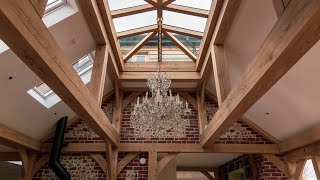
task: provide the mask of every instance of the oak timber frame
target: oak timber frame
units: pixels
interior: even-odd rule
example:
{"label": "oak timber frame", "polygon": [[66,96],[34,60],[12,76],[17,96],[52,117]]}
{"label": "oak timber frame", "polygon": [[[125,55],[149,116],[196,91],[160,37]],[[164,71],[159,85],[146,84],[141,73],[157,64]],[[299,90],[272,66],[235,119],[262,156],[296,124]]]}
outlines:
{"label": "oak timber frame", "polygon": [[[320,39],[320,25],[318,21],[320,17],[320,2],[316,0],[291,0],[279,16],[278,21],[258,52],[249,69],[235,86],[231,89],[228,74],[228,69],[224,54],[224,42],[240,4],[241,0],[216,0],[212,5],[210,11],[199,10],[171,4],[174,0],[160,1],[146,0],[149,4],[141,6],[114,11],[110,11],[107,0],[78,1],[95,40],[97,53],[93,71],[94,80],[90,84],[89,88],[85,87],[66,60],[65,56],[41,20],[44,13],[43,1],[30,0],[21,2],[17,0],[1,1],[0,8],[1,27],[0,34],[1,39],[46,83],[78,114],[69,124],[80,118],[86,121],[107,143],[103,144],[70,144],[63,152],[88,152],[94,158],[109,176],[112,180],[127,163],[117,160],[117,153],[121,151],[130,152],[126,161],[135,157],[141,152],[148,152],[153,158],[150,165],[149,173],[152,178],[158,174],[166,163],[175,158],[176,154],[185,152],[192,153],[259,153],[274,163],[287,176],[299,178],[306,159],[311,158],[315,166],[316,174],[319,179],[320,130],[319,126],[287,141],[280,142],[252,122],[242,115],[257,101]],[[149,73],[157,69],[159,63],[145,63],[140,65],[144,70],[140,70],[124,62],[142,47],[149,40],[153,37],[158,29],[157,25],[116,33],[112,19],[144,12],[158,10],[158,18],[162,18],[162,11],[165,10],[207,18],[208,20],[204,33],[166,25],[162,25],[162,31],[167,36],[195,62],[186,62],[164,65],[164,71],[168,72],[174,81],[192,81],[199,82],[197,90],[197,100],[193,99],[184,92],[184,97],[189,98],[195,107],[203,109],[205,86],[209,73],[213,72],[217,90],[216,98],[220,108],[209,124],[204,121],[205,112],[200,113],[202,145],[193,145],[186,147],[182,145],[148,145],[138,146],[134,144],[119,144],[119,121],[121,121],[121,111],[130,101],[123,98],[121,84],[115,83],[116,103],[114,119],[118,124],[114,129],[111,124],[100,108],[103,97],[104,79],[108,69],[112,68],[114,81],[145,81]],[[23,162],[25,172],[33,172],[48,160],[48,155],[35,162],[34,152],[48,152],[47,145],[26,136],[7,127],[0,125],[1,142],[8,142],[19,149],[19,154]],[[236,121],[240,118],[276,144],[268,145],[213,145],[214,141]],[[143,39],[129,55],[122,57],[118,39],[138,35],[144,33],[151,33],[147,38]],[[199,53],[197,57],[187,50],[171,33],[175,33],[203,39]],[[158,152],[165,152],[169,153],[166,159],[157,163],[154,158]],[[278,43],[276,53],[270,41],[279,37],[287,40]],[[109,152],[107,159],[97,156],[97,152]],[[285,153],[285,161],[280,160],[273,154]],[[19,37],[21,42],[20,46],[15,44],[13,37]],[[26,19],[15,20],[19,15],[24,15]],[[36,59],[36,63],[30,63],[30,57]],[[254,74],[252,84],[246,84]],[[136,91],[130,98],[138,95],[142,92]],[[263,68],[258,68],[259,64],[267,63]],[[26,25],[28,20],[33,21],[31,26]],[[48,47],[55,50],[51,52],[45,51]],[[57,61],[54,57],[59,57],[63,61]],[[246,85],[247,89],[240,89]],[[117,167],[116,171],[110,167]],[[18,10],[19,5],[24,7]],[[287,67],[280,66],[285,63]],[[26,173],[26,178],[31,176]],[[47,69],[46,73],[41,69]],[[47,43],[47,47],[42,46]]]}

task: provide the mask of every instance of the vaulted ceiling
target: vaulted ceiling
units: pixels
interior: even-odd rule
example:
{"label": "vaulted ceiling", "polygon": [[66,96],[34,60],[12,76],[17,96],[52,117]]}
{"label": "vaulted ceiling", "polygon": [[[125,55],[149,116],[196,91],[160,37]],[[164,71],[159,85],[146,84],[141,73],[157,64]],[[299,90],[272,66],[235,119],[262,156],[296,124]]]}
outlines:
{"label": "vaulted ceiling", "polygon": [[[318,42],[312,49],[308,51],[298,63],[285,75],[256,103],[247,111],[245,115],[279,140],[284,141],[313,127],[320,125],[320,112],[318,108],[320,86],[316,78],[320,75],[318,70],[319,64],[318,59],[320,46]],[[27,91],[43,81],[35,74],[2,42],[0,58],[0,102],[6,102],[0,104],[0,123],[35,139],[40,140],[52,129],[60,116],[64,115],[75,116],[74,112],[62,101],[49,109],[45,108],[30,96]],[[151,0],[136,7],[123,10],[118,10],[129,6],[125,3],[121,5],[111,0],[109,2],[115,28],[113,34],[120,40],[128,36],[156,32],[146,39],[139,48],[159,32],[157,21],[163,9],[163,24],[160,29],[172,41],[171,35],[178,33],[199,38],[202,34],[204,38],[206,19],[210,18],[209,13],[210,6],[200,7],[205,10],[196,10],[191,14],[189,9],[185,7],[180,7],[179,1],[169,4],[170,0],[166,6],[154,4]],[[277,21],[278,19],[272,1],[243,0],[240,6],[225,42],[225,55],[229,68],[228,72],[230,76],[231,87],[234,87],[241,77]],[[83,12],[73,0],[69,0],[65,6],[46,15],[43,20],[69,60],[71,64],[95,49],[95,37],[91,35],[90,27],[87,23]],[[200,50],[195,59],[185,66],[180,66],[178,62],[163,63],[174,79],[173,87],[195,90],[201,78],[201,67],[206,55]],[[157,68],[143,69],[148,67],[142,63],[137,63],[141,69],[132,72],[130,62],[125,62],[126,56],[119,52],[115,56],[119,70],[123,74],[119,75],[122,87],[129,89],[145,88],[145,80],[149,73],[157,70]],[[175,19],[173,12],[183,14],[187,13],[197,17],[188,23],[181,22]],[[206,89],[215,94],[215,82],[213,73],[210,73]],[[105,87],[106,93],[113,89],[112,78],[107,75]],[[137,28],[135,21],[143,19],[147,19],[141,25],[139,34],[130,28]],[[124,17],[136,11],[145,12],[138,15]],[[146,71],[141,77],[137,77],[137,71]],[[203,49],[206,39],[202,39],[202,45],[198,48]],[[187,67],[191,68],[187,73],[182,71]],[[182,29],[167,25],[180,25]],[[5,148],[0,148],[3,152],[9,150]],[[147,29],[143,25],[150,25]],[[185,49],[182,44],[181,50]],[[192,74],[194,79],[189,78]],[[170,68],[175,69],[173,73]],[[12,80],[7,79],[12,76]],[[182,28],[189,28],[188,30]]]}

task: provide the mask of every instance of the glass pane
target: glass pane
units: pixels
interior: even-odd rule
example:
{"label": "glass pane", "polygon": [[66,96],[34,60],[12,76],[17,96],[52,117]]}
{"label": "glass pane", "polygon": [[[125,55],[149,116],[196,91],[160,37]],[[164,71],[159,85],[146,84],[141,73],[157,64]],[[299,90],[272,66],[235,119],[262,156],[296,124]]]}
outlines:
{"label": "glass pane", "polygon": [[193,54],[197,56],[197,55],[201,41],[201,39],[196,38],[188,36],[177,34],[172,34],[183,44],[192,52],[193,52]]}
{"label": "glass pane", "polygon": [[[81,77],[87,72],[92,68],[93,62],[92,56],[93,55],[89,54],[83,57],[73,64],[73,67],[79,75]],[[49,86],[43,82],[44,83],[42,83],[35,87],[34,88],[35,91],[39,93],[38,94],[44,98],[45,98],[53,94],[53,92]]]}
{"label": "glass pane", "polygon": [[163,36],[162,49],[162,61],[192,61],[187,55],[176,46],[175,45],[172,41],[165,36]]}
{"label": "glass pane", "polygon": [[46,8],[46,12],[51,11],[61,6],[61,5],[66,4],[66,0],[48,0],[47,4],[45,10]]}
{"label": "glass pane", "polygon": [[45,84],[46,83],[41,83],[40,85],[36,86],[37,90],[39,91],[44,95],[48,93],[50,91],[51,91],[50,87]]}
{"label": "glass pane", "polygon": [[157,21],[157,12],[155,11],[150,11],[150,12],[135,14],[136,15],[127,16],[119,18],[113,19],[116,31],[119,32],[128,30],[152,25],[157,24],[156,19]]}
{"label": "glass pane", "polygon": [[214,0],[200,0],[202,1],[198,0],[175,0],[173,3],[173,4],[185,6],[201,9],[208,10],[210,10],[211,2]]}
{"label": "glass pane", "polygon": [[143,35],[130,36],[132,37],[124,38],[120,39],[119,41],[121,49],[123,55],[125,55],[136,45],[148,34],[141,34]]}
{"label": "glass pane", "polygon": [[48,0],[47,2],[47,6],[48,6],[59,1],[60,0]]}
{"label": "glass pane", "polygon": [[[146,45],[139,50],[133,58],[135,59],[135,58],[137,59],[138,56],[143,56],[145,57],[145,61],[144,62],[154,61],[158,61],[158,34],[156,34]],[[137,60],[133,60],[135,61],[133,62],[137,62]]]}
{"label": "glass pane", "polygon": [[147,4],[144,0],[108,0],[109,5],[110,9],[110,10],[114,10],[126,8],[140,5]]}
{"label": "glass pane", "polygon": [[163,14],[163,20],[164,24],[188,29],[202,32],[204,31],[206,23],[207,18],[204,18],[178,13],[168,11],[164,11]]}
{"label": "glass pane", "polygon": [[92,59],[90,55],[87,55],[83,57],[75,63],[73,64],[73,68],[75,69],[78,74],[80,74],[80,73],[91,65],[93,64],[93,63]]}
{"label": "glass pane", "polygon": [[146,60],[145,56],[137,56],[136,58],[136,62],[145,62],[145,58]]}
{"label": "glass pane", "polygon": [[[158,35],[157,35],[153,38],[143,47],[133,56],[131,62],[143,62],[158,61]],[[162,61],[192,61],[189,57],[171,42],[166,36],[162,35]],[[183,37],[180,38],[183,39]]]}
{"label": "glass pane", "polygon": [[308,160],[307,161],[304,167],[303,174],[302,176],[304,177],[301,179],[308,180],[317,180],[313,165],[311,160],[310,159]]}

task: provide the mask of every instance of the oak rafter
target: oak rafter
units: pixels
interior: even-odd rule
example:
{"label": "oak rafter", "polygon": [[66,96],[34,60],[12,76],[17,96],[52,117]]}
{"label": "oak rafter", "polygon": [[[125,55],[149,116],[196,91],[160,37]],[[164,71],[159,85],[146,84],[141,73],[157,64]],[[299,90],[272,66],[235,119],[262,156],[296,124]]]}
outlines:
{"label": "oak rafter", "polygon": [[[102,137],[110,139],[113,145],[117,145],[119,141],[119,136],[102,110],[95,101],[88,89],[84,84],[72,66],[66,58],[63,52],[33,7],[31,1],[25,1],[12,0],[8,1],[1,1],[0,10],[1,28],[0,33],[0,37],[21,60],[37,75],[76,113],[81,117]],[[19,39],[19,43],[17,43],[15,38]]]}
{"label": "oak rafter", "polygon": [[156,6],[155,8],[154,6],[149,4],[145,4],[145,5],[136,6],[122,9],[116,10],[111,11],[112,18],[118,18],[122,17],[136,14],[141,13],[143,13],[151,11],[156,10]]}
{"label": "oak rafter", "polygon": [[311,1],[307,0],[300,1],[296,0],[292,0],[277,22],[250,65],[247,70],[234,87],[224,101],[215,115],[206,128],[202,137],[202,142],[203,146],[207,146],[218,138],[236,121],[257,101],[308,51],[320,38],[320,23],[316,20],[320,18],[320,2],[315,0]]}

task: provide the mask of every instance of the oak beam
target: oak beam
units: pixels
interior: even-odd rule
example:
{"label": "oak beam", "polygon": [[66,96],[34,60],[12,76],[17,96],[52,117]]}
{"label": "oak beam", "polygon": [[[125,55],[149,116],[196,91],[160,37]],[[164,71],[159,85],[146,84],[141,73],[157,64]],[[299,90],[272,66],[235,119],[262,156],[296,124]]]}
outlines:
{"label": "oak beam", "polygon": [[158,28],[158,26],[156,25],[149,25],[151,26],[140,27],[142,28],[137,28],[125,31],[119,32],[117,33],[118,39],[120,39],[129,37],[138,35],[146,33],[149,33],[157,30]]}
{"label": "oak beam", "polygon": [[320,179],[320,155],[312,155],[311,158],[314,169],[317,179]]}
{"label": "oak beam", "polygon": [[157,9],[153,6],[149,4],[144,4],[146,5],[141,5],[127,8],[116,10],[111,11],[111,14],[112,18],[117,18],[121,17],[128,16],[140,13],[142,13],[155,10]]}
{"label": "oak beam", "polygon": [[263,154],[261,155],[269,161],[273,163],[285,176],[290,177],[290,172],[289,174],[288,168],[284,161],[283,161],[273,154]]}
{"label": "oak beam", "polygon": [[203,35],[203,33],[201,32],[196,31],[183,28],[167,25],[164,25],[163,23],[162,27],[163,31],[167,31],[168,32],[180,34],[188,36],[193,37],[200,39],[202,39]]}
{"label": "oak beam", "polygon": [[157,0],[143,0],[155,7],[159,6],[158,5]]}
{"label": "oak beam", "polygon": [[229,71],[228,66],[226,61],[224,47],[222,46],[213,45],[213,47],[211,50],[211,56],[213,66],[213,70],[217,95],[218,105],[221,106],[222,102],[225,100],[229,93],[231,89],[231,87],[229,77]]}
{"label": "oak beam", "polygon": [[156,180],[157,178],[157,151],[156,151],[153,150],[148,152],[148,180]]}
{"label": "oak beam", "polygon": [[207,125],[208,124],[207,117],[207,113],[205,99],[205,98],[206,80],[203,81],[199,83],[196,91],[197,99],[198,114],[199,128],[200,136],[203,133],[204,129]]}
{"label": "oak beam", "polygon": [[307,159],[302,159],[297,162],[295,171],[294,178],[296,180],[301,180],[303,172],[304,167],[306,163]]}
{"label": "oak beam", "polygon": [[320,141],[315,143],[314,143],[303,147],[298,149],[293,150],[285,153],[285,157],[287,161],[292,162],[302,159],[306,158],[309,159],[311,158],[311,155],[316,155],[316,154],[320,155]]}
{"label": "oak beam", "polygon": [[40,17],[41,18],[44,16],[46,7],[48,0],[31,0],[31,2],[36,10]]}
{"label": "oak beam", "polygon": [[113,112],[113,118],[112,122],[114,126],[118,133],[120,133],[121,122],[122,118],[123,95],[123,93],[120,88],[120,85],[117,83],[115,83],[115,104]]}
{"label": "oak beam", "polygon": [[[101,137],[110,139],[114,145],[117,145],[119,141],[119,136],[102,110],[91,95],[88,89],[84,84],[72,66],[66,58],[62,50],[57,43],[46,26],[37,14],[29,0],[27,1],[9,0],[11,1],[0,1],[0,26],[4,28],[0,28],[0,37],[21,60],[37,75],[76,113],[90,125]],[[19,39],[19,43],[15,42]]]}
{"label": "oak beam", "polygon": [[[159,62],[128,62],[126,63],[125,63],[123,71],[126,72],[157,72],[159,69]],[[195,72],[196,70],[195,63],[193,62],[162,62],[161,65],[161,71],[181,72]]]}
{"label": "oak beam", "polygon": [[[127,143],[120,143],[117,149],[120,152],[147,152],[153,150],[163,153],[232,153],[255,154],[266,154],[264,153],[273,154],[279,154],[280,152],[278,146],[275,144],[215,144],[210,146],[206,148],[202,148],[201,144],[175,144],[177,143],[169,144],[155,144],[149,143],[145,144]],[[106,152],[105,143],[71,143],[62,149],[62,152],[80,152],[87,153]],[[50,152],[51,144],[49,143],[44,143],[41,149],[41,152]]]}
{"label": "oak beam", "polygon": [[18,152],[22,162],[22,178],[23,180],[27,180],[32,179],[32,171],[36,161],[36,153],[34,152],[30,152],[25,149],[19,148],[18,147]]}
{"label": "oak beam", "polygon": [[166,6],[174,2],[176,0],[163,0],[162,5],[162,7]]}
{"label": "oak beam", "polygon": [[217,170],[217,168],[213,167],[192,167],[178,166],[177,169],[177,171],[197,171],[201,172],[199,171],[213,172]]}
{"label": "oak beam", "polygon": [[230,30],[234,19],[236,15],[241,4],[242,0],[226,0],[223,5],[221,11],[221,13],[219,17],[217,22],[216,27],[212,36],[213,44],[218,45],[220,45],[224,44],[226,38]]}
{"label": "oak beam", "polygon": [[86,1],[77,1],[78,4],[82,11],[87,24],[92,35],[96,43],[96,45],[106,45],[111,57],[111,62],[109,66],[113,66],[114,71],[115,69],[116,77],[114,78],[118,78],[119,74],[119,68],[121,71],[122,67],[118,67],[116,57],[114,56],[118,55],[115,53],[111,47],[111,45],[106,29],[97,4],[96,0],[88,0]]}
{"label": "oak beam", "polygon": [[273,0],[273,4],[275,11],[277,15],[277,17],[281,16],[281,15],[283,12],[285,8],[283,3],[282,0]]}
{"label": "oak beam", "polygon": [[312,144],[316,142],[320,141],[320,126],[317,126],[293,137],[283,142],[279,143],[279,145],[280,151],[285,152],[287,152],[298,148],[303,147],[307,145]]}
{"label": "oak beam", "polygon": [[138,44],[133,47],[134,48],[129,51],[131,52],[129,52],[125,55],[124,60],[126,62],[137,52],[150,40],[155,36],[157,32],[155,31],[151,33],[150,33],[141,40]]}
{"label": "oak beam", "polygon": [[[200,74],[199,72],[166,72],[171,78],[172,81],[179,82],[196,82],[201,79]],[[138,82],[138,81],[142,82],[146,81],[150,74],[149,72],[121,72],[119,78],[120,81],[125,82]]]}
{"label": "oak beam", "polygon": [[[201,67],[203,62],[207,60],[208,54],[209,53],[208,49],[212,49],[214,44],[219,45],[223,45],[226,37],[228,34],[235,16],[240,6],[241,2],[241,0],[225,0],[222,5],[220,14],[215,22],[211,22],[211,24],[214,23],[215,28],[208,32],[206,41],[203,41],[203,48],[201,47],[201,43],[200,48],[199,55],[197,61],[199,62],[197,65],[197,69],[199,70],[204,67]],[[206,64],[203,65],[206,66]]]}
{"label": "oak beam", "polygon": [[1,144],[15,148],[17,148],[15,147],[30,149],[28,150],[40,151],[41,143],[40,141],[33,139],[21,133],[1,124],[0,125],[0,142]]}
{"label": "oak beam", "polygon": [[209,172],[203,171],[199,171],[204,175],[210,180],[215,180],[214,176],[213,178],[212,176]]}
{"label": "oak beam", "polygon": [[95,160],[104,172],[105,176],[106,175],[108,174],[107,169],[107,162],[101,154],[97,153],[89,153],[89,154],[92,158],[93,159]]}
{"label": "oak beam", "polygon": [[180,13],[189,15],[196,16],[204,18],[208,18],[209,12],[210,11],[199,9],[194,8],[190,7],[182,6],[180,5],[170,4],[168,5],[163,7],[163,11],[164,10]]}
{"label": "oak beam", "polygon": [[157,167],[157,175],[159,175],[162,171],[171,161],[175,159],[178,154],[179,153],[169,153],[166,155],[158,162]]}
{"label": "oak beam", "polygon": [[222,0],[215,0],[217,1],[212,1],[208,18],[206,24],[201,43],[199,49],[199,51],[197,59],[197,70],[200,71],[201,69],[208,50],[212,38],[213,32],[215,29],[216,24],[219,16],[222,5],[224,1]]}
{"label": "oak beam", "polygon": [[206,146],[216,140],[256,102],[304,55],[320,38],[320,24],[318,20],[320,17],[320,1],[312,0],[313,1],[303,0],[302,1],[292,0],[285,11],[279,19],[258,51],[254,59],[240,79],[231,91],[205,130],[201,140],[203,145]]}
{"label": "oak beam", "polygon": [[[103,23],[102,18],[100,12],[98,8],[97,2],[94,0],[90,0],[85,1],[77,1],[78,4],[82,11],[88,25],[90,31],[96,43],[97,44],[102,45],[107,44],[108,39],[104,24]],[[108,47],[108,49],[112,49],[110,48]]]}
{"label": "oak beam", "polygon": [[[41,139],[42,144],[43,143],[45,142],[54,136],[55,130],[55,128],[53,128],[45,137]],[[67,128],[71,126],[76,122],[80,120],[80,117],[76,115],[77,116],[72,117],[74,118],[68,119],[68,121],[66,127]],[[114,90],[112,90],[110,91],[103,96],[102,101],[103,102],[105,102],[110,96],[114,94]]]}
{"label": "oak beam", "polygon": [[102,20],[103,21],[106,33],[107,36],[110,44],[110,47],[114,55],[117,66],[120,72],[121,70],[122,72],[123,65],[124,63],[122,53],[120,48],[120,44],[118,40],[117,35],[113,22],[108,2],[107,0],[96,0],[101,16]]}
{"label": "oak beam", "polygon": [[172,34],[165,31],[161,32],[169,39],[182,51],[188,56],[191,60],[196,61],[197,57],[183,44]]}
{"label": "oak beam", "polygon": [[97,101],[99,106],[101,106],[102,102],[104,89],[105,79],[107,71],[107,66],[109,57],[108,52],[105,45],[101,46],[102,45],[99,45],[96,47],[95,58],[93,65],[91,79],[89,86],[90,87],[88,87],[92,95]]}
{"label": "oak beam", "polygon": [[50,158],[50,154],[48,153],[46,154],[39,159],[34,165],[33,169],[32,170],[32,178],[33,176],[33,175],[37,173],[49,160]]}
{"label": "oak beam", "polygon": [[111,143],[107,140],[105,140],[105,152],[107,153],[106,158],[106,162],[107,174],[108,180],[116,180],[117,174],[116,175],[117,171],[118,157],[118,150],[116,148],[112,147]]}
{"label": "oak beam", "polygon": [[117,167],[117,171],[116,175],[119,175],[121,171],[125,168],[128,163],[129,163],[139,155],[141,153],[136,152],[132,152],[128,154],[122,159],[121,160],[118,164]]}

